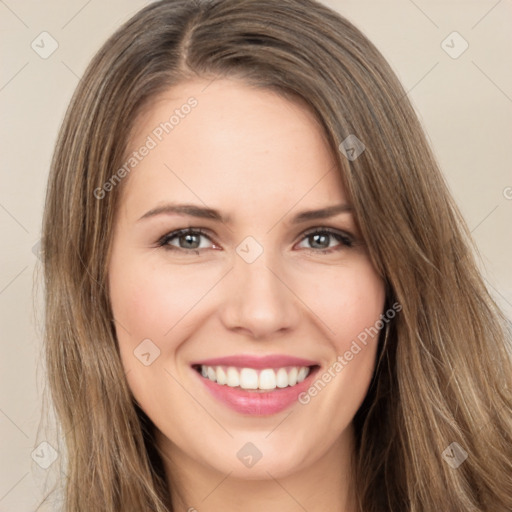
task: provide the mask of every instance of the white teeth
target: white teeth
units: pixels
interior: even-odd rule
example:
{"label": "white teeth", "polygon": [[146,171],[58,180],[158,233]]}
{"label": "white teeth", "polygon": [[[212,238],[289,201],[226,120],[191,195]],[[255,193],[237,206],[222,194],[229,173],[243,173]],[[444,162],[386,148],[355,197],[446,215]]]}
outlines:
{"label": "white teeth", "polygon": [[308,373],[308,368],[304,367],[302,367],[298,372],[297,378],[297,382],[299,383],[303,381],[306,377]]}
{"label": "white teeth", "polygon": [[226,374],[222,368],[223,367],[217,367],[216,372],[216,379],[218,384],[222,385],[226,384],[227,380],[227,378]]}
{"label": "white teeth", "polygon": [[207,376],[210,380],[214,381],[218,380],[216,378],[216,373],[213,367],[207,367]]}
{"label": "white teeth", "polygon": [[259,388],[269,390],[276,388],[276,375],[273,369],[265,369],[260,372],[259,378]]}
{"label": "white teeth", "polygon": [[288,382],[291,387],[297,383],[297,379],[298,369],[295,367],[293,367],[288,374]]}
{"label": "white teeth", "polygon": [[243,368],[240,373],[240,387],[243,389],[258,389],[258,375],[255,369],[249,368]]}
{"label": "white teeth", "polygon": [[240,379],[238,371],[234,368],[230,366],[227,370],[227,380],[226,384],[230,387],[236,387],[240,386]]}
{"label": "white teeth", "polygon": [[288,374],[285,368],[280,368],[277,373],[276,378],[276,383],[277,387],[281,388],[285,388],[289,385],[289,381]]}
{"label": "white teeth", "polygon": [[226,385],[229,387],[238,387],[249,390],[272,390],[278,388],[285,388],[289,386],[293,386],[303,381],[309,375],[310,367],[284,367],[277,369],[266,369],[258,370],[251,368],[244,368],[226,367],[218,366],[214,367],[201,365],[201,372],[202,376],[221,385]]}

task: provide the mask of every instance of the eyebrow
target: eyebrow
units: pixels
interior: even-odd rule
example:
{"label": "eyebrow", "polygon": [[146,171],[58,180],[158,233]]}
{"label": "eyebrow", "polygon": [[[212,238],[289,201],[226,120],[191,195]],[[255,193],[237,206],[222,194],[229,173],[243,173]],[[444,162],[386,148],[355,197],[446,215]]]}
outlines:
{"label": "eyebrow", "polygon": [[[175,214],[208,219],[228,224],[232,221],[230,216],[224,216],[217,210],[192,204],[166,204],[152,209],[147,212],[139,218],[137,222],[142,220],[161,215],[171,215]],[[314,210],[306,210],[299,213],[292,218],[290,223],[294,225],[302,223],[311,220],[315,220],[329,218],[342,213],[351,213],[353,210],[352,206],[345,204],[338,204]]]}

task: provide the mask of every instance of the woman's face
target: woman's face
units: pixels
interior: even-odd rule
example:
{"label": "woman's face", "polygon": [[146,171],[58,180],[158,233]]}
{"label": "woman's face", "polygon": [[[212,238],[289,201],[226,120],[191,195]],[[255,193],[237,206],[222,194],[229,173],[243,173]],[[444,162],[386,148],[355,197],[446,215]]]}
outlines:
{"label": "woman's face", "polygon": [[[236,80],[218,79],[212,82],[186,82],[162,94],[141,116],[130,140],[126,181],[118,210],[109,269],[110,292],[122,362],[134,397],[156,426],[159,444],[170,459],[184,465],[191,461],[213,470],[246,478],[283,476],[335,455],[340,447],[351,447],[351,421],[367,392],[374,367],[378,336],[360,336],[377,323],[384,308],[384,286],[372,265],[356,225],[339,173],[323,133],[312,114],[304,107],[266,90],[251,88]],[[340,206],[332,215],[308,213]],[[174,232],[190,228],[190,234]]]}

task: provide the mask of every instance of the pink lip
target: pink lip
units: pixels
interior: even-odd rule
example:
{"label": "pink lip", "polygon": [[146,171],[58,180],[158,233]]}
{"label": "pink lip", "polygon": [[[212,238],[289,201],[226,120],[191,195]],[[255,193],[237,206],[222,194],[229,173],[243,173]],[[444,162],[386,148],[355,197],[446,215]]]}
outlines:
{"label": "pink lip", "polygon": [[211,394],[222,403],[239,413],[259,416],[275,414],[289,407],[298,400],[298,396],[310,387],[314,377],[319,369],[318,362],[293,357],[276,355],[263,357],[243,356],[234,356],[204,360],[193,364],[195,365],[218,366],[230,366],[252,368],[256,369],[275,368],[290,366],[315,366],[303,381],[295,385],[284,388],[280,388],[267,392],[244,390],[240,388],[233,388],[226,385],[221,385],[202,376],[198,371],[192,370]]}
{"label": "pink lip", "polygon": [[311,366],[318,365],[318,362],[291,356],[275,354],[275,355],[260,356],[244,355],[237,355],[203,360],[192,363],[194,365],[217,366],[231,366],[241,368],[252,368],[256,369],[275,368],[279,368],[289,366]]}

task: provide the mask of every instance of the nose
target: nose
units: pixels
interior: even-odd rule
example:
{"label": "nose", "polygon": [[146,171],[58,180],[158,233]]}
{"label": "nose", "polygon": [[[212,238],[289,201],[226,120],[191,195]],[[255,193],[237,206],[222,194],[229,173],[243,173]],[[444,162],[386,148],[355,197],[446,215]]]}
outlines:
{"label": "nose", "polygon": [[292,286],[281,266],[265,252],[254,262],[248,263],[236,255],[234,267],[229,276],[225,291],[227,296],[220,309],[221,320],[227,329],[246,334],[254,339],[265,339],[279,333],[283,333],[294,329],[297,325],[300,318],[300,301],[294,293]]}

